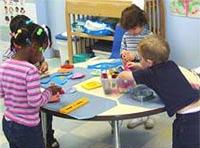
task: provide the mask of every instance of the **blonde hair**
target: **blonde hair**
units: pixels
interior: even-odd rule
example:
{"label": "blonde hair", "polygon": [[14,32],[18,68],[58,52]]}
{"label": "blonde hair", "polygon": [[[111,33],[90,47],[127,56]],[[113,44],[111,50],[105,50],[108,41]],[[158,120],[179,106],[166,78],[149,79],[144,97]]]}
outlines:
{"label": "blonde hair", "polygon": [[152,35],[150,36],[149,36],[140,41],[137,48],[140,55],[146,60],[148,59],[154,62],[154,64],[156,64],[164,62],[168,60],[170,52],[170,49],[168,43],[157,36],[156,35]]}

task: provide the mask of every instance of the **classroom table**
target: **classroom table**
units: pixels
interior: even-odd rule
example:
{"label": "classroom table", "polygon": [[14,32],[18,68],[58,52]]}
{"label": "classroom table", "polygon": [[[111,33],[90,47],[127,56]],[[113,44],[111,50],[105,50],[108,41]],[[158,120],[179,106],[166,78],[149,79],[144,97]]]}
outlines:
{"label": "classroom table", "polygon": [[[65,114],[60,113],[57,111],[44,107],[41,108],[42,124],[43,133],[45,141],[45,145],[46,143],[46,115],[49,114],[65,119],[72,119],[82,121],[110,121],[112,126],[115,148],[120,148],[120,126],[119,124],[120,120],[123,120],[148,116],[164,112],[165,111],[165,107],[162,103],[151,105],[151,104],[147,102],[142,104],[139,106],[131,104],[132,105],[126,104],[118,100],[119,96],[117,95],[113,96],[107,95],[105,95],[102,88],[95,89],[91,91],[86,90],[82,88],[81,88],[79,84],[74,85],[74,86],[77,90],[85,93],[89,95],[97,95],[103,98],[110,99],[116,101],[117,105],[108,110],[97,115],[91,118],[83,119],[77,119]],[[77,63],[75,67],[84,67],[86,68],[88,64],[94,64],[100,62],[102,62],[102,60],[97,59],[93,59],[95,60],[90,60],[86,62],[78,64]],[[99,78],[97,77],[95,78],[91,78],[98,80]],[[103,60],[103,61],[111,61],[109,60]]]}

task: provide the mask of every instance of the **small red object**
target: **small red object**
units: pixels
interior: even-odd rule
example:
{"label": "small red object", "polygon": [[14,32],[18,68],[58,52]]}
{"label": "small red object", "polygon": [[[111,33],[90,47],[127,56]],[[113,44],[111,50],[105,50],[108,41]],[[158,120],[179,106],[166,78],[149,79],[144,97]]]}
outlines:
{"label": "small red object", "polygon": [[69,64],[65,64],[61,66],[61,68],[68,69],[73,69],[74,67],[74,65]]}
{"label": "small red object", "polygon": [[59,68],[57,72],[63,73],[67,73],[72,71],[72,69],[60,68],[60,70]]}

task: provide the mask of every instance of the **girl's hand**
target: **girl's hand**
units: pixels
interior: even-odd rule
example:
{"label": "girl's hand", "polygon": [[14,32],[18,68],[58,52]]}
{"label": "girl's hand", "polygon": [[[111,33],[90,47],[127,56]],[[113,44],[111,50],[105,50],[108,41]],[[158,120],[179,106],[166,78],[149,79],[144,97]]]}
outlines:
{"label": "girl's hand", "polygon": [[52,95],[55,95],[59,93],[59,94],[63,94],[64,92],[62,88],[58,86],[54,85],[52,85],[49,87],[47,88],[50,89],[52,91]]}
{"label": "girl's hand", "polygon": [[56,94],[51,96],[50,101],[49,99],[49,103],[58,102],[60,99],[60,93],[59,92]]}
{"label": "girl's hand", "polygon": [[48,63],[45,61],[43,61],[40,66],[39,71],[40,74],[43,74],[48,71]]}

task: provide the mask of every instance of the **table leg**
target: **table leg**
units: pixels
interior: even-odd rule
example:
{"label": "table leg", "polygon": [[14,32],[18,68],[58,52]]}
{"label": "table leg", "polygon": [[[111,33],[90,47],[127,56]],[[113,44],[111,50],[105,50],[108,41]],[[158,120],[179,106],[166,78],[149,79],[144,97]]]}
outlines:
{"label": "table leg", "polygon": [[121,147],[120,144],[120,129],[119,125],[120,127],[119,122],[118,120],[114,120],[116,121],[111,121],[113,122],[112,125],[114,125],[114,136],[115,148],[120,148]]}
{"label": "table leg", "polygon": [[46,148],[47,146],[47,116],[45,112],[41,111],[41,119],[42,127],[43,135],[45,146]]}

